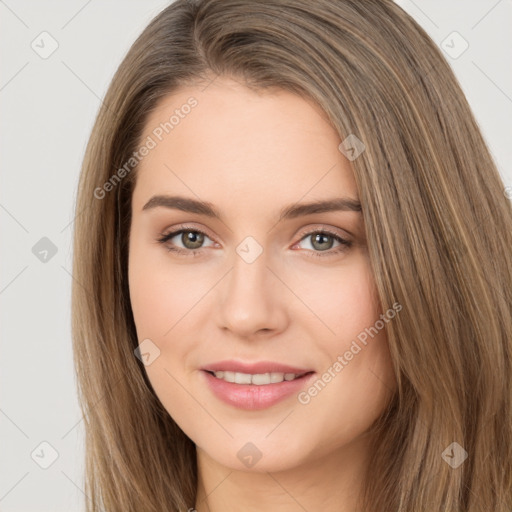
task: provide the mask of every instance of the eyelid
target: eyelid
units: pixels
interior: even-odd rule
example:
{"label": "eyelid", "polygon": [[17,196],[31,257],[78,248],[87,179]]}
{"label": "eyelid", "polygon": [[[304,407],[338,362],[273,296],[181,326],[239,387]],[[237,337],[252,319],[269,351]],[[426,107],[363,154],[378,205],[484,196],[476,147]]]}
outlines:
{"label": "eyelid", "polygon": [[353,235],[347,231],[340,228],[332,227],[328,225],[324,224],[315,224],[311,226],[300,230],[297,236],[299,236],[300,240],[305,236],[310,235],[316,232],[324,232],[334,236],[338,236],[350,242],[353,238]]}
{"label": "eyelid", "polygon": [[165,238],[172,233],[174,237],[181,231],[192,231],[202,233],[213,241],[217,242],[216,237],[212,236],[210,232],[205,228],[195,226],[191,224],[186,223],[167,228],[161,232],[160,238]]}
{"label": "eyelid", "polygon": [[[306,228],[301,229],[294,237],[300,237],[296,243],[301,241],[304,237],[312,234],[318,231],[322,231],[332,235],[341,237],[348,241],[353,238],[353,235],[349,232],[340,228],[333,227],[319,223]],[[185,223],[171,228],[164,229],[161,235],[161,238],[165,238],[171,233],[175,234],[180,231],[185,231],[187,230],[199,232],[209,237],[212,241],[216,241],[218,243],[215,236],[212,236],[208,230],[204,228],[195,226],[191,224]]]}

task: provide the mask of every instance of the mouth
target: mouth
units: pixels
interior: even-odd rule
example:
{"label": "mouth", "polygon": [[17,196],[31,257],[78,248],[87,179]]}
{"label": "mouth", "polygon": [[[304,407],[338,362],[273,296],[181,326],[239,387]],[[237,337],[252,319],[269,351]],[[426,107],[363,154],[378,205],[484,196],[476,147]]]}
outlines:
{"label": "mouth", "polygon": [[238,409],[253,410],[262,410],[289,399],[308,386],[312,381],[316,372],[312,370],[308,370],[270,362],[263,362],[252,364],[244,364],[233,361],[223,361],[201,369],[201,373],[204,377],[204,383],[213,395],[222,402]]}
{"label": "mouth", "polygon": [[264,385],[277,384],[286,381],[294,381],[305,377],[315,372],[311,371],[300,373],[292,373],[276,372],[258,373],[254,374],[230,371],[214,371],[204,370],[208,373],[216,378],[224,381],[230,383],[245,385],[266,386]]}

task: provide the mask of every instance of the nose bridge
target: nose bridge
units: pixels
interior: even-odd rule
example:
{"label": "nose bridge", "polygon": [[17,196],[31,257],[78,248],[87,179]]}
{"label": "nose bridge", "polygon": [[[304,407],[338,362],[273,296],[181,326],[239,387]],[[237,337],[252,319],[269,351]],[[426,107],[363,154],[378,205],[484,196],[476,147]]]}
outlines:
{"label": "nose bridge", "polygon": [[259,242],[253,236],[247,236],[235,249],[235,254],[233,257],[233,269],[231,273],[230,280],[229,293],[231,297],[236,298],[239,304],[248,303],[255,300],[260,304],[265,303],[267,299],[265,292],[269,285],[268,280],[269,271],[267,267],[268,263],[267,253]]}
{"label": "nose bridge", "polygon": [[246,237],[235,249],[232,261],[232,269],[227,278],[221,302],[221,322],[232,331],[236,331],[241,335],[246,336],[261,329],[276,329],[280,321],[284,318],[280,296],[280,291],[276,288],[275,277],[267,267],[270,263],[267,253],[259,242],[253,237]]}

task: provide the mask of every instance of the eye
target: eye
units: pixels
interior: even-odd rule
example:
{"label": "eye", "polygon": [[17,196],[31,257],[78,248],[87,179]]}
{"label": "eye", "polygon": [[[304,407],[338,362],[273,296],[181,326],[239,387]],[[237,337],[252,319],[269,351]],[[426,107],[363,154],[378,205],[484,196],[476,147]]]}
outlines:
{"label": "eye", "polygon": [[[171,232],[160,237],[157,241],[165,246],[170,251],[189,256],[195,256],[201,252],[202,246],[206,238],[209,238],[207,234],[200,230],[195,228],[188,228],[185,226],[180,226],[180,229]],[[182,243],[181,247],[176,243]],[[174,237],[178,240],[173,241]]]}
{"label": "eye", "polygon": [[[204,247],[205,238],[210,239],[215,246],[215,242],[209,238],[207,234],[201,230],[181,225],[178,229],[164,235],[157,239],[158,242],[166,246],[167,250],[186,256],[198,256]],[[307,253],[314,257],[325,257],[337,255],[345,251],[352,246],[352,242],[343,238],[338,234],[325,228],[320,230],[311,231],[303,236],[299,242],[292,247],[293,248],[300,244],[304,240],[311,239],[310,245],[312,249],[308,249]],[[339,245],[333,250],[332,248],[335,243]],[[177,240],[173,241],[174,237]]]}
{"label": "eye", "polygon": [[[342,238],[339,234],[332,232],[327,229],[323,229],[321,230],[311,231],[302,237],[301,241],[309,239],[311,240],[310,245],[313,248],[308,251],[312,257],[326,257],[336,255],[345,251],[352,246],[352,242],[346,239]],[[336,241],[338,244],[337,249],[331,250],[333,245]],[[298,243],[293,246],[296,247]]]}

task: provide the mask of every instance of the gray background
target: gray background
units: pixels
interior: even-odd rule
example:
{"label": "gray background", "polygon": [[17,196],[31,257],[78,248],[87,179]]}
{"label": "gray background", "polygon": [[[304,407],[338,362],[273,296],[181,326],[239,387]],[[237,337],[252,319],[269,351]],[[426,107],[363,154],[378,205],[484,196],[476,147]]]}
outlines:
{"label": "gray background", "polygon": [[[70,327],[71,243],[74,199],[80,165],[96,113],[116,68],[136,37],[153,17],[170,2],[161,0],[141,1],[88,0],[58,1],[0,0],[1,73],[0,78],[1,130],[0,135],[1,153],[0,222],[2,231],[0,289],[1,314],[0,403],[0,510],[4,512],[25,511],[80,511],[86,498],[83,492],[83,424],[77,402],[71,350]],[[511,52],[512,0],[437,1],[399,0],[399,4],[423,26],[437,44],[452,54],[445,53],[456,74],[471,105],[504,180],[507,193],[512,192],[511,150],[512,84]],[[470,45],[459,57],[463,42],[454,32],[458,32]],[[52,44],[59,46],[50,56],[40,54],[52,50]]]}

